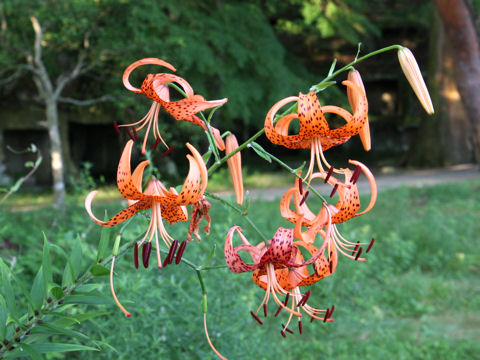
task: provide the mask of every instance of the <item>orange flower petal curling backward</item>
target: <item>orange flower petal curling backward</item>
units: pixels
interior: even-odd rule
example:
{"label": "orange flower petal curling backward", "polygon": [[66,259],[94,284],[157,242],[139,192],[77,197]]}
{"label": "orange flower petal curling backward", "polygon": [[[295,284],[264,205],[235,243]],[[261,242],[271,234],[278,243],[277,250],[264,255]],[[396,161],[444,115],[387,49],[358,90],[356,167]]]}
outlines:
{"label": "orange flower petal curling backward", "polygon": [[[222,105],[228,101],[228,98],[210,101],[205,100],[203,96],[199,95],[195,95],[193,90],[189,83],[184,79],[176,75],[166,73],[148,74],[142,84],[140,89],[133,86],[129,81],[129,77],[132,71],[141,65],[152,64],[163,66],[173,71],[177,71],[172,65],[160,59],[152,58],[146,58],[136,61],[127,67],[122,77],[124,85],[127,89],[136,93],[143,94],[154,101],[154,102],[163,106],[165,110],[177,120],[183,120],[188,121],[200,126],[207,131],[207,126],[204,121],[197,117],[195,114],[204,110]],[[165,85],[169,83],[178,83],[185,93],[186,98],[176,101],[170,101],[168,87]],[[225,150],[225,145],[218,129],[211,127],[217,146],[220,150]],[[158,118],[158,109],[155,115]]]}
{"label": "orange flower petal curling backward", "polygon": [[[347,80],[342,83],[358,95],[357,107],[355,109],[353,114],[337,106],[321,106],[316,95],[312,92],[305,94],[300,93],[298,97],[292,96],[279,101],[270,109],[266,117],[264,125],[267,138],[273,143],[292,149],[307,148],[311,148],[313,138],[319,138],[321,143],[322,149],[326,150],[333,146],[339,145],[345,142],[351,137],[359,133],[364,126],[367,119],[368,109],[368,103],[364,92],[353,82]],[[285,105],[293,101],[297,101],[298,105],[297,113],[284,115],[274,126],[275,114]],[[334,113],[346,120],[346,124],[336,129],[330,129],[325,117],[324,113]],[[289,126],[294,119],[298,119],[300,123],[300,129],[298,134],[288,135]]]}
{"label": "orange flower petal curling backward", "polygon": [[[368,151],[371,149],[371,143],[370,132],[368,116],[365,124],[359,134],[362,144],[365,150]],[[364,85],[359,71],[355,70],[349,71],[347,79],[355,84],[366,94]],[[359,95],[358,97],[358,92],[353,91],[351,88],[347,88],[347,95],[351,108],[354,113],[356,108],[360,100]]]}
{"label": "orange flower petal curling backward", "polygon": [[126,220],[136,214],[138,211],[150,208],[157,202],[162,210],[162,218],[166,219],[170,224],[180,221],[187,221],[186,210],[181,206],[195,203],[202,199],[203,195],[208,183],[208,175],[206,167],[202,157],[198,151],[191,145],[187,143],[187,146],[193,155],[186,155],[190,165],[189,173],[179,194],[172,187],[168,191],[160,181],[153,179],[145,191],[146,192],[142,192],[141,185],[144,168],[148,165],[149,161],[144,161],[138,165],[132,176],[130,164],[133,141],[131,140],[127,142],[122,154],[117,171],[117,185],[119,190],[123,197],[130,201],[130,206],[123,210],[106,222],[100,220],[95,217],[91,209],[91,204],[98,191],[92,191],[87,197],[85,201],[85,206],[90,217],[98,224],[102,226],[113,226]]}

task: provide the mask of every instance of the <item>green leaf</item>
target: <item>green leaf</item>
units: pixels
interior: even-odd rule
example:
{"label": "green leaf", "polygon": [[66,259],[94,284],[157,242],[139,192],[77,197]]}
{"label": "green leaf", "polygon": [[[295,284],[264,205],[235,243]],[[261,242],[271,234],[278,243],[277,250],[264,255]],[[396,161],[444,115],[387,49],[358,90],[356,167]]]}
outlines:
{"label": "green leaf", "polygon": [[21,343],[20,346],[20,348],[24,350],[32,359],[33,360],[43,360],[43,358],[39,352],[37,352],[33,347],[32,349],[32,345]]}
{"label": "green leaf", "polygon": [[95,276],[103,276],[108,275],[110,274],[110,270],[102,265],[98,264],[96,264],[91,267],[90,272]]}
{"label": "green leaf", "polygon": [[70,260],[71,259],[67,259],[67,262],[65,266],[63,275],[62,280],[62,286],[67,287],[71,286],[75,281],[74,272],[73,266]]}
{"label": "green leaf", "polygon": [[212,154],[212,151],[209,149],[206,153],[202,155],[202,157],[205,163],[207,163],[210,158]]}
{"label": "green leaf", "polygon": [[54,287],[51,290],[52,295],[58,300],[62,298],[64,294],[62,288],[58,286]]}
{"label": "green leaf", "polygon": [[45,287],[43,271],[43,266],[40,266],[40,267],[34,280],[33,283],[31,291],[31,296],[34,308],[32,309],[35,310],[40,310],[41,308],[47,292],[47,288]]}
{"label": "green leaf", "polygon": [[77,235],[77,240],[71,254],[70,260],[72,264],[74,273],[74,278],[78,277],[80,275],[81,269],[81,265],[83,254],[81,245],[82,241],[79,235]]}
{"label": "green leaf", "polygon": [[4,297],[0,293],[0,339],[4,339],[5,337],[6,324],[8,316],[7,307]]}
{"label": "green leaf", "polygon": [[64,303],[67,304],[91,304],[96,305],[105,304],[109,304],[109,305],[113,303],[113,300],[111,298],[104,295],[98,292],[95,293],[86,295],[82,294],[76,294],[70,295],[66,297]]}
{"label": "green leaf", "polygon": [[337,59],[335,58],[332,63],[332,64],[328,73],[328,76],[331,76],[333,73],[334,72],[337,61]]}
{"label": "green leaf", "polygon": [[254,142],[253,142],[248,146],[250,147],[261,157],[271,164],[272,160],[268,152],[261,147],[258,143]]}
{"label": "green leaf", "polygon": [[31,344],[30,347],[38,353],[46,353],[59,352],[80,351],[98,351],[98,349],[96,348],[78,344],[51,343],[45,343],[41,344]]}
{"label": "green leaf", "polygon": [[53,281],[52,270],[51,266],[50,251],[49,243],[46,237],[45,232],[44,235],[43,257],[42,262],[43,271],[44,285],[45,287],[48,291],[48,287]]}
{"label": "green leaf", "polygon": [[216,244],[213,244],[212,249],[209,254],[205,259],[203,263],[204,266],[208,266],[210,264],[213,257],[215,253],[216,248]]}
{"label": "green leaf", "polygon": [[66,335],[73,338],[78,338],[84,340],[89,340],[88,336],[80,332],[51,324],[43,324],[35,327],[35,333],[61,334]]}
{"label": "green leaf", "polygon": [[[105,257],[106,252],[108,248],[111,235],[112,228],[110,227],[103,227],[101,233],[97,254],[97,262]],[[106,221],[109,219],[107,213],[107,211],[105,211],[105,215],[104,220]]]}
{"label": "green leaf", "polygon": [[13,318],[17,318],[17,313],[16,302],[13,289],[11,284],[10,275],[10,270],[0,257],[0,279],[1,281],[0,288],[6,302],[7,307],[10,314]]}
{"label": "green leaf", "polygon": [[322,82],[318,84],[311,87],[310,90],[311,91],[318,92],[322,91],[331,86],[336,84],[336,81],[328,81],[326,82]]}

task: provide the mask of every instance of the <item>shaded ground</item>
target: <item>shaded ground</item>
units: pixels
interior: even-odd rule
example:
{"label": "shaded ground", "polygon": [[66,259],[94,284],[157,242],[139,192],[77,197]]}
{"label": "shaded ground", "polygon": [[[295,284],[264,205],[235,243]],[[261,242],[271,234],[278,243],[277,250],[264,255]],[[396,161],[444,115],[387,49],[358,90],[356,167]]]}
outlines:
{"label": "shaded ground", "polygon": [[[468,180],[480,179],[480,171],[477,164],[465,164],[445,168],[421,170],[415,170],[400,172],[395,172],[387,174],[374,174],[376,179],[379,191],[386,189],[403,186],[418,187],[433,185],[443,183],[451,183],[459,181]],[[285,187],[277,187],[258,190],[249,190],[252,199],[256,199],[273,200],[281,196],[287,188]],[[358,187],[361,194],[369,193],[370,189],[369,185],[364,176],[361,176],[358,182]],[[320,193],[328,193],[331,189],[331,185],[317,184],[316,187]],[[231,192],[225,192],[221,195],[227,195]]]}

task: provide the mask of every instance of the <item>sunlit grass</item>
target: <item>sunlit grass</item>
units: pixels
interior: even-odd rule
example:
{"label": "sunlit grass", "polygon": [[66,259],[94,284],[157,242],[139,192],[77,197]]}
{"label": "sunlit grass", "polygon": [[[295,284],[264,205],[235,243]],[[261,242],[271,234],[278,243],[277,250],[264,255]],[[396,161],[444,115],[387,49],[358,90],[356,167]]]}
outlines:
{"label": "sunlit grass", "polygon": [[[374,211],[340,226],[341,233],[351,241],[377,239],[366,263],[358,263],[342,257],[334,275],[313,285],[309,303],[321,307],[335,306],[334,322],[329,324],[304,320],[304,334],[299,336],[295,322],[291,327],[296,333],[283,340],[280,331],[287,314],[273,317],[276,307],[271,305],[263,326],[258,325],[249,314],[261,301],[264,292],[252,282],[249,274],[233,274],[226,270],[204,272],[208,295],[208,316],[210,335],[217,348],[230,359],[476,359],[480,351],[478,340],[480,336],[480,244],[477,240],[480,232],[480,181],[415,189],[405,187],[381,192]],[[203,336],[201,290],[194,272],[183,264],[158,270],[153,260],[150,269],[134,269],[130,253],[119,260],[116,272],[116,293],[133,315],[127,319],[115,306],[101,307],[111,314],[84,325],[80,331],[109,342],[118,352],[105,347],[101,353],[79,353],[74,358],[89,359],[215,359]],[[76,234],[83,233],[84,254],[93,253],[98,240],[99,228],[90,222],[80,203],[72,206],[64,218],[40,211],[10,214],[7,223],[2,224],[2,235],[16,249],[4,251],[2,256],[12,254],[18,257],[20,267],[34,266],[40,262],[41,230],[54,242],[69,251],[77,239]],[[232,224],[241,225],[248,239],[254,243],[261,241],[246,223],[233,212],[212,200],[212,232],[199,243],[191,242],[184,256],[197,264],[202,264],[212,248],[217,247],[211,264],[223,264],[223,245],[226,232]],[[249,214],[267,236],[271,236],[279,225],[288,226],[279,216],[278,202],[259,201],[249,207]],[[147,222],[139,216],[125,234],[130,238],[141,235]],[[177,239],[184,239],[187,230],[178,224],[168,229]],[[102,203],[96,209],[108,207],[110,213],[122,209],[121,203]],[[109,288],[105,285],[102,290],[109,296]]]}

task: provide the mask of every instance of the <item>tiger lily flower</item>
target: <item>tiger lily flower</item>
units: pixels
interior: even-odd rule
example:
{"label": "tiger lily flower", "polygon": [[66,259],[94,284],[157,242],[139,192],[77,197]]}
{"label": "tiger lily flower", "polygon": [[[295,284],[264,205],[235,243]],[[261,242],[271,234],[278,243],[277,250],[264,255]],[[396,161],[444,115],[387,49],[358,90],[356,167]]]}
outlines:
{"label": "tiger lily flower", "polygon": [[[312,179],[318,178],[323,179],[335,188],[331,195],[332,197],[335,191],[339,193],[339,199],[336,205],[323,205],[320,211],[317,215],[309,208],[301,192],[300,180],[297,178],[295,186],[287,190],[283,196],[280,203],[281,215],[287,220],[293,223],[297,224],[295,236],[307,242],[313,242],[313,236],[316,232],[325,237],[325,230],[320,230],[324,223],[325,216],[331,216],[332,228],[331,235],[329,238],[331,245],[331,250],[335,254],[337,250],[347,257],[360,261],[365,261],[365,258],[359,257],[362,251],[359,247],[368,244],[359,242],[355,243],[351,242],[344,238],[337,229],[336,224],[344,222],[354,217],[362,215],[366,213],[372,209],[376,201],[377,195],[377,186],[373,175],[369,169],[363,164],[357,161],[349,160],[350,164],[356,165],[356,169],[353,171],[347,168],[338,170],[343,174],[345,179],[343,183],[334,177],[324,173],[317,172],[312,175]],[[365,174],[369,182],[371,190],[370,201],[365,210],[359,211],[361,206],[356,182],[361,172]],[[300,226],[308,227],[310,229],[303,233],[299,230]],[[291,209],[292,198],[295,210]],[[367,252],[371,249],[370,245]]]}
{"label": "tiger lily flower", "polygon": [[[190,167],[187,177],[180,192],[176,192],[175,188],[168,189],[156,178],[151,179],[145,191],[142,191],[142,178],[145,167],[149,164],[148,160],[140,162],[132,174],[130,164],[133,141],[129,140],[126,145],[119,162],[117,173],[117,185],[121,195],[129,201],[129,206],[115,215],[108,221],[99,220],[92,212],[92,202],[98,191],[96,190],[89,193],[85,201],[86,210],[91,219],[99,225],[106,227],[112,227],[127,220],[142,210],[151,209],[151,220],[143,239],[135,245],[134,252],[135,266],[138,267],[138,249],[143,243],[142,254],[144,268],[147,267],[152,247],[152,240],[155,238],[158,267],[162,267],[159,242],[160,237],[170,249],[170,253],[163,265],[168,265],[171,261],[178,244],[167,232],[163,224],[163,218],[170,224],[188,220],[188,214],[184,205],[194,204],[202,200],[208,181],[207,169],[200,153],[191,145],[187,143],[187,147],[193,155],[187,155]],[[180,245],[178,257],[181,249],[185,249],[186,241]],[[119,303],[114,294],[117,305],[127,314]]]}
{"label": "tiger lily flower", "polygon": [[[330,224],[327,224],[326,239],[320,249],[307,245],[307,250],[312,252],[312,257],[306,261],[300,256],[299,243],[294,246],[294,230],[280,227],[267,246],[263,241],[255,246],[251,244],[242,233],[240,226],[234,226],[229,230],[225,242],[225,262],[232,272],[237,273],[254,271],[253,277],[257,284],[266,290],[265,295],[257,311],[251,313],[254,318],[261,323],[257,315],[260,309],[266,308],[271,296],[276,304],[298,318],[303,317],[299,309],[303,309],[311,316],[321,312],[321,310],[303,307],[307,301],[299,302],[303,297],[299,291],[288,292],[296,287],[310,284],[328,275],[325,269],[329,269],[322,256],[328,244]],[[247,264],[239,255],[240,250],[248,253],[252,259],[253,264]],[[317,267],[316,274],[309,275],[305,268],[311,264]],[[243,243],[233,248],[233,237],[237,233]],[[289,296],[294,296],[297,305],[287,306]],[[298,269],[291,275],[283,269]],[[278,297],[284,297],[287,299],[282,301]]]}
{"label": "tiger lily flower", "polygon": [[[144,95],[153,100],[152,106],[146,115],[142,119],[137,122],[120,126],[136,126],[135,133],[145,127],[147,127],[143,143],[142,153],[145,153],[146,144],[150,128],[153,128],[153,134],[156,140],[155,147],[161,141],[167,148],[169,148],[161,136],[158,126],[158,119],[159,111],[162,106],[171,115],[178,121],[183,120],[188,121],[200,126],[207,131],[207,126],[204,121],[197,117],[195,114],[206,109],[217,107],[227,102],[228,98],[210,101],[205,100],[203,96],[199,95],[195,95],[193,89],[187,81],[177,75],[166,73],[148,74],[144,80],[140,88],[136,88],[130,83],[129,78],[133,70],[143,65],[150,64],[159,65],[167,68],[174,72],[177,70],[170,64],[160,59],[154,58],[144,58],[133,63],[127,67],[123,74],[122,80],[125,87],[129,90],[135,93]],[[176,101],[170,101],[168,83],[175,83],[181,86],[187,98]],[[210,126],[217,146],[220,150],[225,150],[225,145],[218,129]]]}
{"label": "tiger lily flower", "polygon": [[[288,305],[289,299],[292,298],[292,302],[290,309],[302,310],[310,317],[312,322],[315,319],[329,321],[333,321],[330,317],[331,314],[329,309],[317,309],[307,304],[310,290],[303,294],[299,287],[311,285],[326,277],[331,275],[335,270],[337,261],[335,252],[335,257],[326,258],[323,254],[311,264],[313,268],[313,273],[310,272],[307,266],[296,267],[286,267],[275,270],[275,278],[278,283],[287,293],[283,304]],[[296,241],[292,244],[297,250],[294,256],[294,263],[301,264],[305,262],[302,254],[300,248],[305,249],[312,257],[320,251],[312,244],[302,241]],[[252,273],[252,278],[256,284],[267,292],[268,286],[268,277],[264,268],[258,268]],[[285,336],[285,331],[291,332],[288,327],[293,317],[293,313],[289,312],[289,317],[281,332],[282,336]],[[301,318],[298,318],[298,324],[300,335],[302,332],[302,327]],[[258,321],[258,315],[259,308],[253,317]],[[264,304],[264,315],[267,316],[266,304]],[[277,317],[282,308],[280,306],[275,315]],[[330,253],[330,248],[327,252]]]}
{"label": "tiger lily flower", "polygon": [[[309,180],[312,174],[315,160],[320,171],[323,172],[322,161],[329,169],[330,167],[324,156],[323,151],[348,141],[350,137],[359,134],[365,127],[368,111],[368,103],[364,91],[354,82],[348,80],[341,82],[356,95],[354,112],[353,114],[342,108],[335,106],[321,106],[315,93],[301,94],[285,98],[276,103],[269,111],[265,119],[264,127],[266,136],[272,143],[292,149],[311,148],[310,164],[306,176]],[[283,106],[293,101],[297,101],[298,107],[297,113],[288,114],[282,117],[274,124],[276,114]],[[347,124],[335,129],[331,129],[325,117],[324,113],[333,113],[344,119]],[[298,119],[300,123],[300,129],[298,134],[288,135],[289,127],[294,119]]]}

